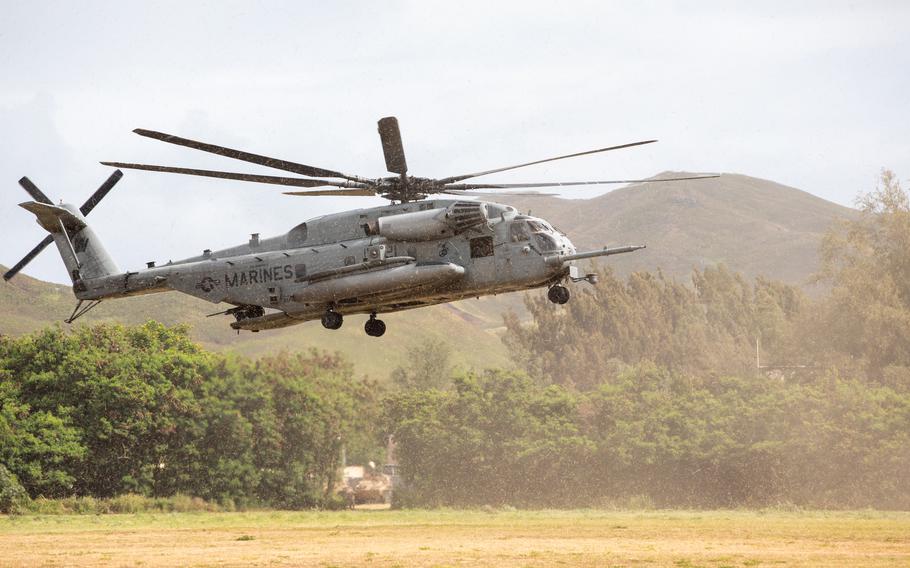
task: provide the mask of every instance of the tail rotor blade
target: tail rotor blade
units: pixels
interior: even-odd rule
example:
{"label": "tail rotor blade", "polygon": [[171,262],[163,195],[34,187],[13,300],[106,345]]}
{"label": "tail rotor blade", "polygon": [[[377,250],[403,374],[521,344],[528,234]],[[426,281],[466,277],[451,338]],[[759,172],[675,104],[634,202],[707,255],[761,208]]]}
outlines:
{"label": "tail rotor blade", "polygon": [[85,202],[80,208],[81,215],[88,215],[116,184],[123,176],[123,172],[118,169],[113,172],[109,177]]}
{"label": "tail rotor blade", "polygon": [[8,281],[26,266],[32,260],[49,245],[53,242],[53,235],[47,235],[43,241],[42,241],[35,247],[21,260],[3,275],[3,280]]}
{"label": "tail rotor blade", "polygon": [[387,171],[405,176],[407,172],[407,165],[400,133],[398,122],[396,117],[386,117],[378,120],[378,130],[381,140]]}
{"label": "tail rotor blade", "polygon": [[51,200],[27,177],[22,177],[19,181],[19,183],[25,190],[35,201],[47,204],[52,204]]}

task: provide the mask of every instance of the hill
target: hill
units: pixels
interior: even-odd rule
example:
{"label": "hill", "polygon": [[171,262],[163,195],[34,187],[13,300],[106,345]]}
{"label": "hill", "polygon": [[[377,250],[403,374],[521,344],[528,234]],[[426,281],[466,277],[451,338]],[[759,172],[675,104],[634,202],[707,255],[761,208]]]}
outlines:
{"label": "hill", "polygon": [[[567,233],[580,250],[625,244],[647,244],[647,250],[611,258],[606,261],[620,273],[660,269],[671,276],[687,279],[693,269],[724,263],[731,269],[751,277],[761,275],[804,287],[818,267],[818,247],[824,233],[834,219],[854,217],[857,212],[800,190],[770,181],[737,174],[723,174],[720,178],[631,185],[592,199],[570,200],[547,197],[511,198],[510,204],[545,218]],[[653,179],[694,175],[686,172],[664,172]]]}
{"label": "hill", "polygon": [[[382,339],[368,338],[362,328],[367,316],[350,316],[341,330],[328,332],[317,322],[253,334],[246,332],[238,334],[227,326],[233,319],[228,316],[205,317],[224,308],[195,298],[174,292],[103,302],[73,325],[106,321],[136,325],[152,318],[167,324],[187,323],[191,326],[193,337],[208,349],[229,350],[252,356],[283,350],[293,351],[314,348],[341,352],[354,363],[356,372],[383,379],[397,366],[404,364],[407,349],[424,338],[436,338],[451,344],[453,363],[465,367],[508,366],[508,355],[495,332],[502,322],[499,312],[484,317],[472,315],[476,308],[469,302],[384,315],[389,330]],[[0,335],[18,335],[61,321],[71,314],[75,301],[69,286],[41,281],[20,273],[9,282],[0,280]]]}
{"label": "hill", "polygon": [[[855,211],[777,183],[741,175],[726,174],[717,179],[628,186],[589,200],[568,200],[553,198],[509,198],[508,203],[547,219],[567,233],[580,250],[612,245],[646,243],[649,249],[607,260],[619,273],[658,269],[685,280],[693,268],[722,263],[749,276],[763,275],[795,284],[805,284],[818,265],[817,250],[821,237],[834,218],[854,216]],[[168,324],[188,323],[194,336],[204,347],[255,355],[278,351],[315,348],[342,351],[354,364],[357,372],[383,379],[397,366],[405,363],[407,349],[423,338],[440,338],[452,347],[453,363],[467,367],[507,366],[508,354],[498,338],[505,309],[522,310],[522,293],[384,315],[389,332],[382,339],[366,338],[361,327],[366,316],[349,318],[342,330],[330,333],[315,322],[257,334],[237,334],[228,327],[228,316],[205,317],[220,307],[176,292],[105,302],[80,320],[80,324],[104,321],[139,323],[152,318]],[[19,335],[65,319],[75,303],[69,286],[45,282],[21,274],[9,282],[0,282],[0,334]]]}

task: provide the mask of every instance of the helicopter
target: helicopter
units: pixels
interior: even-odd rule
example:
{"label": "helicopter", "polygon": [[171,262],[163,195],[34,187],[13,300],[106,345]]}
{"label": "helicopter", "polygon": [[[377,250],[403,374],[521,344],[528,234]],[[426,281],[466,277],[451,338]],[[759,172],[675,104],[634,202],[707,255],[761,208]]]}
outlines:
{"label": "helicopter", "polygon": [[[549,301],[563,305],[571,299],[567,283],[585,281],[596,285],[597,274],[582,273],[576,261],[642,250],[646,245],[631,245],[578,252],[568,237],[544,219],[522,214],[513,206],[465,197],[502,197],[478,191],[670,181],[709,178],[716,174],[658,179],[517,183],[468,183],[464,180],[547,162],[650,144],[657,140],[645,140],[438,179],[409,175],[397,118],[387,116],[377,122],[386,168],[393,176],[369,178],[251,153],[146,129],[133,130],[141,136],[303,176],[287,177],[118,162],[100,162],[117,170],[79,207],[64,203],[56,205],[26,176],[18,182],[34,200],[20,204],[50,234],[2,277],[8,281],[51,243],[55,243],[71,278],[78,303],[66,323],[71,323],[105,300],[176,290],[216,304],[225,303],[232,307],[212,315],[232,316],[231,328],[255,332],[284,327],[318,319],[327,330],[339,330],[346,315],[368,314],[364,329],[368,336],[381,337],[387,326],[377,315],[476,297],[547,287]],[[121,168],[245,181],[311,189],[284,192],[294,196],[380,196],[392,202],[383,206],[351,210],[307,220],[270,239],[253,233],[246,243],[163,264],[148,263],[145,269],[123,272],[118,268],[85,218],[123,176]],[[504,195],[550,195],[536,192]]]}

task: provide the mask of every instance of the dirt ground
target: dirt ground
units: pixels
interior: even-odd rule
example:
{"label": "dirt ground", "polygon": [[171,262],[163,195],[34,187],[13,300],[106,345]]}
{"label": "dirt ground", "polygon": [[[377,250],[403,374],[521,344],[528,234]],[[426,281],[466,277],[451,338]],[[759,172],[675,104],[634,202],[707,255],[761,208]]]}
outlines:
{"label": "dirt ground", "polygon": [[274,512],[40,516],[0,517],[0,566],[534,566],[672,566],[676,567],[803,566],[910,566],[910,513],[734,511],[689,512],[671,511],[410,511],[360,510],[345,512]]}

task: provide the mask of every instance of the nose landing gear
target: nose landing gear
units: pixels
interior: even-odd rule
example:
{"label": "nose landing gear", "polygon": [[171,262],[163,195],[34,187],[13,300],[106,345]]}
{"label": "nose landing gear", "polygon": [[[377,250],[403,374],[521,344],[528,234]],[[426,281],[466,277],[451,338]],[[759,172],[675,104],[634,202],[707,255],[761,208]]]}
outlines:
{"label": "nose landing gear", "polygon": [[330,309],[324,313],[321,319],[322,324],[326,329],[335,330],[339,329],[343,323],[343,316],[340,314]]}
{"label": "nose landing gear", "polygon": [[380,337],[386,332],[386,326],[384,322],[376,318],[376,313],[370,315],[370,317],[365,324],[364,328],[367,335],[373,337]]}
{"label": "nose landing gear", "polygon": [[567,303],[570,298],[570,292],[565,286],[559,285],[554,285],[548,291],[548,298],[551,302],[562,305]]}

